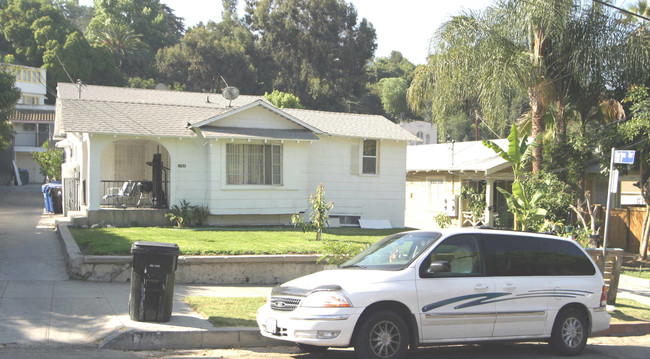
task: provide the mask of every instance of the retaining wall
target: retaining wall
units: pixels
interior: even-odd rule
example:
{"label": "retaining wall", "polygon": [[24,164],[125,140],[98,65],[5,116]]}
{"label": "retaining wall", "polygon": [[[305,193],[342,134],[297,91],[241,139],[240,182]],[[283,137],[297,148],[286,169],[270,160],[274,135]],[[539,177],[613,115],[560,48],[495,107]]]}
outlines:
{"label": "retaining wall", "polygon": [[[258,284],[262,285],[277,284],[324,269],[326,265],[317,263],[318,255],[244,255],[240,256],[180,256],[178,260],[178,267],[176,271],[176,283],[227,284]],[[68,229],[69,222],[57,221],[56,227],[68,267],[69,274],[72,278],[93,281],[122,282],[130,280],[132,256],[107,256],[83,255]]]}

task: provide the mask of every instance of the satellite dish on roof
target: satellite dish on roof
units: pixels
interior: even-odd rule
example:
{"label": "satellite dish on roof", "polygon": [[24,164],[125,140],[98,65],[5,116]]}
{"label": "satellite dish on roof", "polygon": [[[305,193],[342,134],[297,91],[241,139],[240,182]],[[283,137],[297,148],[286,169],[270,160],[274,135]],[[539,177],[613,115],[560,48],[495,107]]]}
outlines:
{"label": "satellite dish on roof", "polygon": [[155,90],[167,90],[167,86],[163,83],[157,83],[155,86]]}
{"label": "satellite dish on roof", "polygon": [[222,91],[222,96],[226,99],[230,101],[234,100],[235,99],[239,96],[239,90],[237,87],[231,86],[226,86]]}

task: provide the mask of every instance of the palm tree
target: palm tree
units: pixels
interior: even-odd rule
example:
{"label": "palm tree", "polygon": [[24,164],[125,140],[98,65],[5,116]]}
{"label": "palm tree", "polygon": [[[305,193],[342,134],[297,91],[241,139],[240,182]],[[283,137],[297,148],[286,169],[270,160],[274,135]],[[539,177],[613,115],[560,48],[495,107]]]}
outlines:
{"label": "palm tree", "polygon": [[[639,0],[634,4],[630,5],[628,8],[629,11],[647,18],[650,18],[650,8],[646,0]],[[636,23],[639,19],[637,17],[627,14],[627,20],[632,23]]]}
{"label": "palm tree", "polygon": [[[546,131],[546,118],[551,117],[554,121],[556,135],[562,142],[566,132],[566,107],[576,108],[579,102],[589,102],[589,109],[598,105],[604,92],[616,76],[613,67],[629,54],[621,44],[625,39],[625,26],[601,6],[578,0],[503,0],[481,12],[464,14],[453,18],[438,30],[432,43],[433,52],[426,65],[418,69],[408,94],[409,104],[416,110],[426,100],[431,100],[434,120],[437,112],[442,113],[451,106],[475,100],[486,117],[504,116],[504,105],[523,95],[527,96],[527,111],[524,117],[529,119],[530,134],[535,138]],[[542,165],[542,145],[534,150],[533,170],[538,171]],[[646,56],[641,62],[649,62]],[[547,113],[552,107],[555,112]]]}
{"label": "palm tree", "polygon": [[117,66],[120,70],[124,71],[123,66],[124,62],[131,56],[135,55],[141,50],[145,49],[147,46],[142,40],[142,35],[135,33],[129,26],[113,22],[108,22],[101,31],[95,34],[95,42],[102,46],[107,47],[113,55]]}

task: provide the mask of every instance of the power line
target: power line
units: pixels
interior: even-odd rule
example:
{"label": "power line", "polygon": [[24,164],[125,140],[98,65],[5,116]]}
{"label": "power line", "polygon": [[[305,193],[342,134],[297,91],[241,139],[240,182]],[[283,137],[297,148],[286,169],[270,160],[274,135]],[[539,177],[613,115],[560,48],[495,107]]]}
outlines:
{"label": "power line", "polygon": [[639,14],[631,12],[631,11],[606,3],[600,0],[591,0],[594,2],[602,5],[608,7],[615,9],[624,13],[628,15],[640,18],[646,21],[650,21],[650,18],[645,17]]}

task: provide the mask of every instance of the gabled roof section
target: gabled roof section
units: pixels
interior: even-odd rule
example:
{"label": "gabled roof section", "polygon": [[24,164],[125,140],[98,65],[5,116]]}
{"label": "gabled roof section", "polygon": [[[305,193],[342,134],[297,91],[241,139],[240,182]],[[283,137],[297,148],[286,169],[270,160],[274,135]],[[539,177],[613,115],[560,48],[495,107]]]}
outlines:
{"label": "gabled roof section", "polygon": [[195,123],[191,125],[198,127],[209,125],[213,127],[218,127],[218,121],[225,118],[248,110],[258,106],[267,110],[315,133],[319,134],[323,134],[323,131],[299,119],[284,111],[261,99],[257,100],[240,107],[231,109],[216,116],[210,119]]}
{"label": "gabled roof section", "polygon": [[[468,142],[459,142],[427,145],[411,146],[407,146],[407,160],[406,167],[407,171],[424,172],[428,171],[447,172],[482,172],[486,174],[494,173],[507,168],[511,165],[490,148],[483,145],[481,141],[470,141]],[[508,143],[508,139],[491,140],[503,149],[507,151]]]}
{"label": "gabled roof section", "polygon": [[359,114],[318,111],[298,109],[283,109],[283,111],[297,118],[306,123],[318,128],[329,135],[360,138],[381,139],[403,141],[413,141],[420,142],[420,139],[406,130],[381,115]]}

